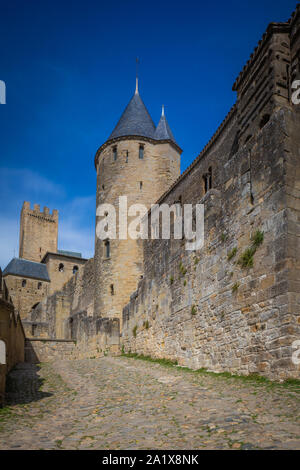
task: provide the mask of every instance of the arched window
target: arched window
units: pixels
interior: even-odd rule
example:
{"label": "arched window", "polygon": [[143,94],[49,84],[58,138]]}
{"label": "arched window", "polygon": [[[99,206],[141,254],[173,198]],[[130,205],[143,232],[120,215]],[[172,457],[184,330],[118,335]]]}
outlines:
{"label": "arched window", "polygon": [[65,264],[61,263],[59,265],[59,272],[64,272],[64,265]]}
{"label": "arched window", "polygon": [[117,146],[116,146],[114,147],[113,148],[113,158],[115,162],[117,159]]}
{"label": "arched window", "polygon": [[110,286],[111,295],[114,295],[114,286],[112,283]]}
{"label": "arched window", "polygon": [[22,280],[22,287],[26,287],[27,280],[26,282],[26,280]]}
{"label": "arched window", "polygon": [[6,364],[6,345],[4,341],[2,340],[0,340],[0,364]]}
{"label": "arched window", "polygon": [[126,154],[125,162],[128,163],[128,161],[129,153],[127,149]]}
{"label": "arched window", "polygon": [[78,270],[78,266],[76,264],[73,268],[73,274],[76,274]]}
{"label": "arched window", "polygon": [[111,241],[107,240],[105,242],[105,254],[106,258],[110,258],[110,242]]}
{"label": "arched window", "polygon": [[42,288],[42,282],[38,282],[38,284],[37,288],[40,289]]}

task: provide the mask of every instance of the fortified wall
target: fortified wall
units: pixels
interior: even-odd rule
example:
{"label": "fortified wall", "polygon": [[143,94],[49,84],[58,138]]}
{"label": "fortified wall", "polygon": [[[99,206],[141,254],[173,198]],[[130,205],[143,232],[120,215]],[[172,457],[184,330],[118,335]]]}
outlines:
{"label": "fortified wall", "polygon": [[[124,351],[171,359],[191,368],[207,368],[214,371],[228,371],[241,374],[259,373],[276,380],[299,376],[299,366],[292,361],[294,343],[300,336],[299,306],[300,302],[300,108],[292,99],[295,81],[300,79],[300,7],[287,23],[272,23],[232,87],[237,93],[237,101],[210,141],[189,168],[174,181],[175,173],[170,174],[170,188],[156,201],[160,204],[203,204],[205,216],[205,238],[203,248],[193,252],[186,250],[186,240],[141,240],[134,251],[113,240],[96,241],[95,259],[89,260],[61,289],[45,299],[31,312],[30,327],[32,332],[31,345],[37,357],[61,355],[66,347],[66,355],[74,358],[118,353],[120,345]],[[128,189],[122,172],[138,161],[141,169],[148,157],[155,157],[136,133],[138,126],[137,115],[147,124],[145,143],[175,146],[163,117],[156,129],[136,91],[110,138],[96,153],[97,181],[97,202],[115,202],[120,190],[133,195],[140,202],[145,201],[150,193],[149,180],[141,181],[140,171],[129,180]],[[138,284],[120,318],[119,309],[129,297],[128,287]],[[111,181],[118,181],[118,192],[114,192]],[[124,120],[133,126],[123,131]],[[166,132],[158,132],[162,124]],[[159,157],[169,154],[166,149]]]}
{"label": "fortified wall", "polygon": [[120,329],[119,319],[111,318],[97,318],[93,317],[95,283],[94,258],[88,260],[68,282],[58,291],[44,299],[30,314],[30,321],[26,323],[26,329],[32,332],[27,341],[27,359],[32,362],[52,360],[56,357],[77,358],[93,356],[100,357],[107,353],[114,354],[119,351]]}
{"label": "fortified wall", "polygon": [[24,362],[24,352],[25,336],[20,317],[15,311],[15,310],[8,295],[8,290],[3,282],[3,290],[1,290],[2,282],[2,274],[0,269],[0,407],[4,404],[6,377],[9,371],[19,362]]}
{"label": "fortified wall", "polygon": [[159,203],[205,204],[205,243],[201,250],[192,253],[185,249],[185,240],[150,240],[144,242],[144,276],[123,312],[122,344],[124,350],[155,357],[176,360],[182,365],[197,369],[204,367],[217,372],[226,371],[243,374],[260,373],[276,380],[299,376],[299,367],[292,362],[293,342],[300,337],[300,213],[300,110],[291,100],[291,79],[299,78],[300,71],[299,42],[299,8],[289,23],[272,23],[232,88],[238,92],[237,102],[211,140],[193,163],[159,201]]}

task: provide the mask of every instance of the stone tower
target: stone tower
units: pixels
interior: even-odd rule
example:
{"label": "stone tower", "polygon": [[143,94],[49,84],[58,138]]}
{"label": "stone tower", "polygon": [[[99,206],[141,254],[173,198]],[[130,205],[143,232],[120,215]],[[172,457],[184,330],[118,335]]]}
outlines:
{"label": "stone tower", "polygon": [[[119,225],[118,210],[119,196],[127,196],[128,207],[133,204],[143,204],[149,209],[180,175],[180,159],[181,151],[174,138],[163,112],[159,124],[156,128],[136,88],[136,92],[130,101],[109,138],[98,150],[95,157],[95,165],[97,172],[97,207],[101,204],[108,203],[114,205],[117,215],[117,234]],[[130,294],[135,290],[142,275],[143,255],[141,240],[125,239],[99,240],[96,235],[95,250],[95,306],[94,315],[104,317],[118,317],[121,321],[123,307],[129,302]],[[95,217],[97,225],[99,217]]]}
{"label": "stone tower", "polygon": [[51,215],[47,207],[45,207],[42,213],[38,204],[34,204],[33,211],[30,207],[30,202],[24,202],[21,213],[20,222],[19,258],[20,257],[31,261],[40,262],[47,252],[57,252],[58,224],[58,211],[54,209]]}

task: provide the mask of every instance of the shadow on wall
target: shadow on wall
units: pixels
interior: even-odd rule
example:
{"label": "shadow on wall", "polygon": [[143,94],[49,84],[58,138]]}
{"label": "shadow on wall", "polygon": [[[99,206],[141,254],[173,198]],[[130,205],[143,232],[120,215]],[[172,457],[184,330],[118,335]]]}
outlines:
{"label": "shadow on wall", "polygon": [[54,394],[42,390],[44,379],[39,374],[41,367],[36,364],[21,363],[11,370],[7,376],[5,402],[8,405],[24,404],[38,401],[45,398],[53,395]]}

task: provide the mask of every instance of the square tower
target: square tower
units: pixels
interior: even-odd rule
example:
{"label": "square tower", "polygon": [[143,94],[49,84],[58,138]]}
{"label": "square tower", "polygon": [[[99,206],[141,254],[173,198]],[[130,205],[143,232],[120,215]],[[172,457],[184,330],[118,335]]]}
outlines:
{"label": "square tower", "polygon": [[20,221],[19,257],[40,263],[47,251],[57,253],[58,223],[58,210],[53,210],[52,215],[47,207],[45,207],[42,213],[38,204],[34,204],[33,211],[30,207],[30,202],[24,202],[21,212]]}

